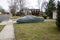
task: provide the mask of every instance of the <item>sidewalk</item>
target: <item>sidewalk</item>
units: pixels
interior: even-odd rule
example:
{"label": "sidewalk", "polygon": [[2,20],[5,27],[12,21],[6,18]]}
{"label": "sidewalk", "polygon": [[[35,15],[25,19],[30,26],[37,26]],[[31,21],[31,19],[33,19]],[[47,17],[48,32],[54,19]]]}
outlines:
{"label": "sidewalk", "polygon": [[9,20],[4,28],[0,33],[0,40],[14,40],[15,39],[14,32],[13,24],[12,20]]}
{"label": "sidewalk", "polygon": [[43,21],[56,21],[56,19],[46,19]]}
{"label": "sidewalk", "polygon": [[0,23],[0,25],[6,25],[7,23],[7,21],[4,21]]}

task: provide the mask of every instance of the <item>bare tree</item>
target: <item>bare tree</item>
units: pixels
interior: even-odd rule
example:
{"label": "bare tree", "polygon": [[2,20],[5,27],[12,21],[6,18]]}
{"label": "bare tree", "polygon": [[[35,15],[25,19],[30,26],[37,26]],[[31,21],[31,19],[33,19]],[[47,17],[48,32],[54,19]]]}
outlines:
{"label": "bare tree", "polygon": [[16,10],[17,4],[17,0],[10,0],[8,2],[10,5],[9,4],[10,14],[11,12],[14,17],[16,14]]}
{"label": "bare tree", "polygon": [[42,12],[43,10],[42,9],[45,9],[48,3],[49,2],[44,1],[43,3],[42,1],[41,9]]}
{"label": "bare tree", "polygon": [[5,12],[5,11],[0,5],[0,11],[3,15]]}
{"label": "bare tree", "polygon": [[22,0],[9,0],[8,3],[10,4],[9,9],[10,7],[10,11],[14,17],[16,14],[17,9],[18,10],[22,10],[24,6],[24,1]]}
{"label": "bare tree", "polygon": [[40,0],[38,0],[38,5],[40,10]]}

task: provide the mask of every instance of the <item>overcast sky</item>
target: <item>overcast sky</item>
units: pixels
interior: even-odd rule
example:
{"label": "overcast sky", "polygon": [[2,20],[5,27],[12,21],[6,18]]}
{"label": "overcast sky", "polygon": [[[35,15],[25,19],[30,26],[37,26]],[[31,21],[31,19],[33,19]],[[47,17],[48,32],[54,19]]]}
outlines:
{"label": "overcast sky", "polygon": [[1,6],[6,10],[8,10],[8,4],[7,0],[0,0],[0,6]]}
{"label": "overcast sky", "polygon": [[[25,5],[27,5],[25,7],[38,9],[39,7],[37,2],[39,1],[37,0],[26,0],[25,3],[26,1]],[[9,8],[8,5],[9,5],[7,0],[0,0],[0,4],[7,12]],[[48,0],[40,0],[40,4],[43,4],[42,3],[43,1],[47,1],[48,3]],[[40,6],[41,6],[41,5],[40,5]]]}

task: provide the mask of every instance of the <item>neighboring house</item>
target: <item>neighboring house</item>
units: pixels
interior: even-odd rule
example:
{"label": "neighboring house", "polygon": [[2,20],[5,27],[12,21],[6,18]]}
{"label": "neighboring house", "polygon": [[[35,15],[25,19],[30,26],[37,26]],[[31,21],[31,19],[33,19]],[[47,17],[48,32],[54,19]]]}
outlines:
{"label": "neighboring house", "polygon": [[57,19],[57,10],[54,10],[53,13],[53,19]]}
{"label": "neighboring house", "polygon": [[25,15],[39,15],[40,13],[40,9],[24,9],[23,12]]}

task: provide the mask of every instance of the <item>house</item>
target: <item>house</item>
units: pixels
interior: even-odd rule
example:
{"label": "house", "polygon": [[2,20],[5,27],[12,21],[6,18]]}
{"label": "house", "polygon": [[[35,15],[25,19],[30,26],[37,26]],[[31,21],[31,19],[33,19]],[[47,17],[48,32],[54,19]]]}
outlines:
{"label": "house", "polygon": [[23,12],[25,15],[39,15],[40,13],[40,9],[24,9]]}
{"label": "house", "polygon": [[53,15],[53,19],[57,19],[57,10],[54,10],[53,13],[52,17]]}

